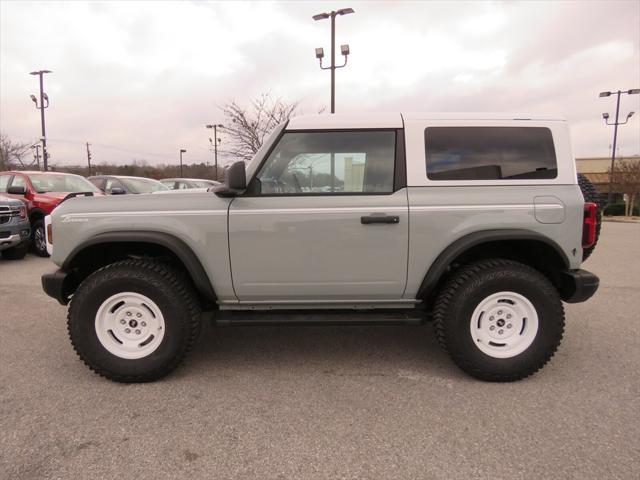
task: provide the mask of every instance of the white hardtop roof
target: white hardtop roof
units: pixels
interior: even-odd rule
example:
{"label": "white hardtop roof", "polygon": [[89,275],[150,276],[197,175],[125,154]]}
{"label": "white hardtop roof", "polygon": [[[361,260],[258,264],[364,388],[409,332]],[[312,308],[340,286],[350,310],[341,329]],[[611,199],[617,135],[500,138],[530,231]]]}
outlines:
{"label": "white hardtop roof", "polygon": [[288,130],[333,129],[364,128],[403,128],[403,121],[440,120],[501,120],[564,121],[565,119],[556,115],[525,114],[511,113],[442,113],[438,112],[430,113],[394,113],[368,112],[353,114],[328,114],[304,115],[291,118],[286,128]]}

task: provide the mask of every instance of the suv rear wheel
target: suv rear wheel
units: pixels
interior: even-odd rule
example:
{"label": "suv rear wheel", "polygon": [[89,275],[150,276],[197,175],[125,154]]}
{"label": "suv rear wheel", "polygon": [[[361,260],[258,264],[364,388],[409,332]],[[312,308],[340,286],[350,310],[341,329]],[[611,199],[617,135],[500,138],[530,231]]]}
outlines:
{"label": "suv rear wheel", "polygon": [[542,368],[554,354],[560,343],[564,329],[564,313],[561,300],[556,289],[544,275],[529,266],[510,260],[494,259],[481,261],[461,267],[446,283],[437,298],[434,313],[434,322],[439,342],[462,370],[479,379],[502,382],[522,379]]}
{"label": "suv rear wheel", "polygon": [[146,260],[125,260],[105,267],[95,272],[82,282],[72,298],[68,316],[68,332],[74,348],[82,360],[95,372],[109,379],[120,382],[142,382],[155,380],[169,373],[180,364],[198,337],[201,325],[199,303],[187,277],[176,269],[158,262]]}

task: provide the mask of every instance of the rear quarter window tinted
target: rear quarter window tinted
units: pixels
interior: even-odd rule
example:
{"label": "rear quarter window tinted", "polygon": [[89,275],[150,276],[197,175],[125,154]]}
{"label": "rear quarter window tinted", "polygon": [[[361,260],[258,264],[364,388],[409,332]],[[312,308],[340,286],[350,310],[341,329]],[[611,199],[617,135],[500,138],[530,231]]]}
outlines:
{"label": "rear quarter window tinted", "polygon": [[533,179],[552,179],[557,177],[557,164],[552,134],[548,128],[542,127],[430,127],[425,129],[425,142],[427,177],[432,180],[510,180]]}

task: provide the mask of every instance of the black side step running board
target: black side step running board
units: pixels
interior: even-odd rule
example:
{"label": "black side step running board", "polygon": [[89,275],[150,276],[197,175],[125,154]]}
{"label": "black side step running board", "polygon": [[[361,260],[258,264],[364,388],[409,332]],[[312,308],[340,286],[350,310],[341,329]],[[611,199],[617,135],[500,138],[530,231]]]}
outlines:
{"label": "black side step running board", "polygon": [[221,310],[203,313],[216,326],[251,325],[298,325],[302,326],[317,325],[419,325],[423,324],[428,320],[426,312],[420,309],[394,309],[356,310],[350,309],[328,310],[283,310]]}

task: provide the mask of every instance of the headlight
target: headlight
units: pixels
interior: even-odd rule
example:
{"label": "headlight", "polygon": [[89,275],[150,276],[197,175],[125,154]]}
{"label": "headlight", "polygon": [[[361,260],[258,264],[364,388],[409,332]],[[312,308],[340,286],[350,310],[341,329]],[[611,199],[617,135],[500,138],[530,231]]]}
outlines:
{"label": "headlight", "polygon": [[27,209],[25,205],[23,205],[19,207],[19,217],[22,219],[26,219],[27,215]]}

